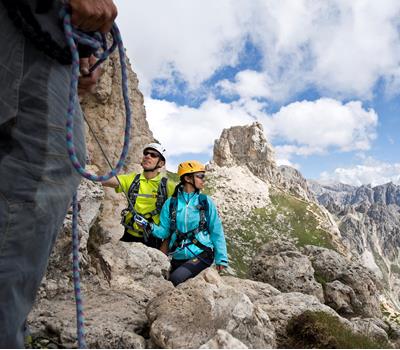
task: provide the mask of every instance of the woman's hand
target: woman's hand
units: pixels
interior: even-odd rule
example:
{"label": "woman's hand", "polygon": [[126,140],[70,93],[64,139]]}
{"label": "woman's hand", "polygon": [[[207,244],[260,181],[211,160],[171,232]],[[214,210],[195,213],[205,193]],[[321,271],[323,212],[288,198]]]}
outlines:
{"label": "woman's hand", "polygon": [[226,267],[222,265],[216,265],[216,268],[218,272],[219,272],[223,271]]}

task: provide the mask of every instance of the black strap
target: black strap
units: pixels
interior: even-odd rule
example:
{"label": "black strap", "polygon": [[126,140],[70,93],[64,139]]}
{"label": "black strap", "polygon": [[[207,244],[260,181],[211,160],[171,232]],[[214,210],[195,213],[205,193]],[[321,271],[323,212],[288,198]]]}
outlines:
{"label": "black strap", "polygon": [[[177,238],[171,248],[171,253],[169,254],[174,254],[177,249],[182,249],[191,245],[196,245],[196,246],[204,251],[212,253],[214,251],[209,247],[203,244],[199,241],[196,239],[195,234],[199,232],[198,228],[196,229],[191,231],[187,233],[178,233],[177,231]],[[182,242],[188,239],[189,239],[189,242],[188,242],[180,247],[179,247]],[[178,241],[178,234],[180,238]]]}
{"label": "black strap", "polygon": [[134,211],[134,207],[136,202],[138,191],[139,193],[140,183],[140,178],[141,174],[139,173],[138,175],[137,173],[128,190],[128,196],[130,200],[129,203],[128,210],[130,211]]}
{"label": "black strap", "polygon": [[[171,251],[174,252],[181,245],[181,249],[192,244],[196,245],[196,246],[205,251],[212,251],[212,249],[198,241],[195,236],[198,232],[204,231],[208,232],[208,223],[207,218],[209,214],[209,208],[208,203],[207,196],[203,194],[199,194],[199,204],[197,208],[200,212],[200,218],[198,227],[190,231],[186,232],[180,232],[177,228],[177,212],[178,200],[177,198],[179,191],[175,191],[173,195],[170,200],[169,210],[170,216],[170,234],[176,233],[176,239],[171,247]],[[185,240],[189,240],[189,242],[183,245],[182,244]]]}
{"label": "black strap", "polygon": [[156,211],[157,209],[158,213],[162,211],[161,210],[164,204],[168,197],[167,188],[167,184],[168,178],[166,177],[162,177],[159,184],[157,194],[156,207]]}

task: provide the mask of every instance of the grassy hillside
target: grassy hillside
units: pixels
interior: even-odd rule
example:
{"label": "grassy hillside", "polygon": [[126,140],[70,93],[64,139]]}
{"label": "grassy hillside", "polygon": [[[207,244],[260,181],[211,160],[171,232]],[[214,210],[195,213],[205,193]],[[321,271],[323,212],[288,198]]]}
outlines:
{"label": "grassy hillside", "polygon": [[280,192],[276,192],[270,195],[272,204],[269,208],[254,209],[248,217],[239,217],[237,222],[224,222],[227,237],[231,266],[235,271],[237,275],[243,277],[246,275],[249,264],[251,260],[263,243],[267,242],[272,238],[279,238],[293,241],[297,246],[314,245],[334,249],[329,233],[319,228],[318,216],[323,216],[319,209],[315,204],[306,202],[286,193]]}

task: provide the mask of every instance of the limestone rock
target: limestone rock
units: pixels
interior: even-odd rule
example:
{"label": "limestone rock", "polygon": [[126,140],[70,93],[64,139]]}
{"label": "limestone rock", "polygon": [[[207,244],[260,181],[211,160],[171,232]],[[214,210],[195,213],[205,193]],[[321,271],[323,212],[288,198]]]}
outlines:
{"label": "limestone rock", "polygon": [[[125,124],[125,110],[123,100],[119,56],[115,52],[110,58],[103,63],[102,68],[103,72],[93,94],[86,94],[81,100],[82,109],[85,115],[101,144],[111,162],[115,164],[120,156],[122,148]],[[147,122],[143,96],[138,87],[138,80],[136,75],[132,70],[128,61],[128,74],[129,96],[132,111],[131,134],[135,136],[130,139],[131,145],[126,164],[125,170],[129,169],[133,169],[138,166],[141,156],[142,147],[146,144],[154,140],[152,133]],[[96,166],[104,173],[110,170],[105,158],[96,142],[92,133],[87,129],[88,158],[91,164]]]}
{"label": "limestone rock", "polygon": [[324,302],[323,291],[322,286],[314,280],[314,270],[308,257],[302,254],[292,246],[290,250],[278,251],[274,244],[269,249],[269,242],[260,249],[260,250],[253,260],[250,266],[249,273],[250,278],[262,282],[268,283],[277,288],[282,292],[299,292],[316,296],[322,302]]}
{"label": "limestone rock", "polygon": [[246,295],[232,287],[225,284],[214,269],[206,269],[197,276],[174,289],[163,294],[151,301],[147,308],[147,315],[151,324],[150,333],[152,339],[157,346],[164,348],[197,348],[215,336],[219,328],[226,331],[250,348],[273,348],[275,344],[275,333],[266,313],[254,305]]}
{"label": "limestone rock", "polygon": [[[63,226],[58,236],[50,258],[46,275],[39,292],[39,296],[49,296],[64,292],[68,289],[72,282],[72,209],[70,209],[63,224]],[[91,258],[88,252],[88,248],[89,233],[90,229],[99,216],[101,205],[104,195],[101,185],[83,179],[78,189],[79,214],[78,217],[78,231],[80,239],[79,246],[79,251],[81,263],[81,267],[88,268],[91,262]]]}
{"label": "limestone rock", "polygon": [[[122,95],[120,65],[118,54],[114,53],[111,57],[102,64],[103,73],[94,93],[85,95],[81,100],[82,109],[91,127],[94,131],[112,165],[116,165],[123,147],[125,122],[125,109]],[[144,145],[155,140],[147,122],[143,96],[139,90],[137,76],[132,70],[128,61],[128,78],[130,105],[132,113],[130,147],[126,161],[122,172],[141,171],[140,162]],[[123,230],[120,224],[120,213],[127,203],[122,194],[117,195],[113,189],[107,188],[99,225],[115,239],[122,237]],[[97,167],[99,175],[109,172],[110,168],[104,156],[91,131],[87,128],[86,137],[88,148],[88,159],[90,164]]]}
{"label": "limestone rock", "polygon": [[167,257],[160,251],[146,246],[141,243],[119,242],[115,243],[108,243],[100,247],[99,252],[100,265],[105,278],[113,289],[128,290],[135,287],[138,283],[142,284],[145,280],[144,288],[153,281],[157,289],[165,289],[172,288],[172,284],[164,279],[169,269],[170,265]]}
{"label": "limestone rock", "polygon": [[206,343],[201,346],[200,345],[200,349],[245,349],[249,348],[240,341],[224,330],[218,330],[215,336]]}
{"label": "limestone rock", "polygon": [[344,316],[348,316],[354,314],[353,308],[360,311],[362,304],[358,299],[353,289],[339,281],[336,280],[326,284],[324,289],[325,301],[326,304],[336,310],[340,315]]}
{"label": "limestone rock", "polygon": [[325,248],[312,246],[307,246],[303,251],[309,256],[316,274],[326,282],[332,282],[337,280],[352,288],[357,298],[353,299],[352,308],[356,315],[361,315],[365,317],[381,317],[378,285],[373,274],[359,263],[347,260],[345,257],[340,255],[336,252]]}
{"label": "limestone rock", "polygon": [[350,320],[352,321],[354,331],[364,335],[379,342],[385,342],[389,340],[388,335],[384,329],[388,327],[380,319],[368,318],[370,319],[354,318]]}
{"label": "limestone rock", "polygon": [[[158,295],[172,289],[172,284],[164,279],[163,275],[169,266],[168,259],[161,252],[138,243],[120,243],[114,244],[108,243],[100,246],[97,251],[90,251],[93,257],[91,261],[98,260],[101,269],[94,274],[81,274],[81,280],[87,332],[86,339],[89,347],[98,348],[145,348],[148,325],[148,320],[145,312],[148,302]],[[74,343],[76,338],[76,324],[75,305],[72,286],[68,283],[64,290],[57,289],[57,293],[44,295],[34,309],[30,316],[30,327],[34,337],[42,336],[49,338],[65,347],[75,347]]]}
{"label": "limestone rock", "polygon": [[231,276],[224,276],[223,280],[226,284],[247,295],[251,301],[253,303],[258,300],[270,297],[275,295],[280,294],[280,291],[269,284],[248,279],[242,279]]}
{"label": "limestone rock", "polygon": [[314,196],[308,186],[308,182],[307,181],[298,170],[294,168],[289,166],[285,166],[281,165],[278,169],[280,176],[280,181],[279,185],[281,186],[290,192],[301,198],[303,198],[309,201],[315,201]]}
{"label": "limestone rock", "polygon": [[364,185],[358,187],[341,184],[322,185],[314,182],[311,187],[319,202],[327,208],[337,219],[344,242],[353,253],[359,256],[364,266],[373,271],[382,281],[385,287],[387,301],[391,308],[400,310],[400,303],[398,297],[400,290],[399,257],[400,231],[400,218],[399,214],[400,208],[400,186],[390,183],[376,186]]}
{"label": "limestone rock", "polygon": [[236,166],[247,166],[253,174],[263,179],[271,180],[276,178],[277,170],[272,147],[265,138],[261,123],[257,122],[246,126],[236,126],[228,129],[224,129],[219,139],[214,142],[214,155],[213,160],[217,165],[221,167],[225,166],[229,167]]}
{"label": "limestone rock", "polygon": [[327,306],[320,303],[318,299],[314,296],[302,294],[297,292],[291,293],[282,293],[259,301],[254,304],[257,305],[267,313],[276,331],[278,348],[284,347],[287,343],[289,337],[287,333],[287,327],[290,321],[291,320],[301,315],[306,311],[317,312],[323,312],[336,317],[339,322],[350,328],[351,328],[351,323],[347,320],[339,316],[334,310]]}
{"label": "limestone rock", "polygon": [[[97,290],[96,292],[84,293],[84,303],[85,327],[86,333],[85,338],[88,348],[146,348],[146,342],[142,334],[146,332],[147,318],[144,311],[148,296],[136,291],[124,293],[110,290]],[[50,300],[44,299],[39,306],[33,310],[29,317],[31,334],[34,338],[43,337],[48,339],[62,347],[71,348],[76,348],[76,315],[72,289],[69,294],[59,295],[54,299]]]}

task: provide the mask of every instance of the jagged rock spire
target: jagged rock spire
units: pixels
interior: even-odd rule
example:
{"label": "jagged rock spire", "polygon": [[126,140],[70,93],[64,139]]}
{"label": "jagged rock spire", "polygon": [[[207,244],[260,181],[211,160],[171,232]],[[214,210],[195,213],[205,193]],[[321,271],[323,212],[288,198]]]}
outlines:
{"label": "jagged rock spire", "polygon": [[253,124],[245,126],[237,126],[226,129],[224,129],[219,139],[214,142],[214,155],[213,160],[216,165],[229,167],[234,166],[247,166],[255,176],[269,180],[275,177],[277,172],[277,168],[274,156],[274,152],[272,147],[265,137],[261,123],[255,121]]}

